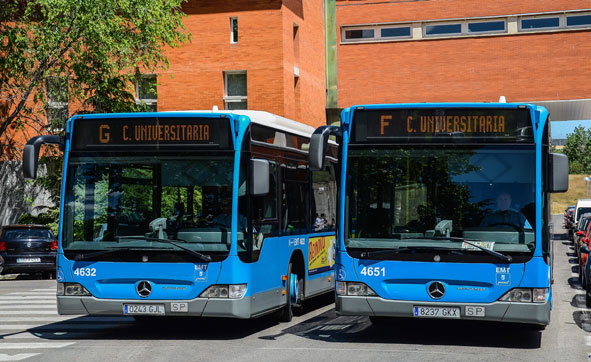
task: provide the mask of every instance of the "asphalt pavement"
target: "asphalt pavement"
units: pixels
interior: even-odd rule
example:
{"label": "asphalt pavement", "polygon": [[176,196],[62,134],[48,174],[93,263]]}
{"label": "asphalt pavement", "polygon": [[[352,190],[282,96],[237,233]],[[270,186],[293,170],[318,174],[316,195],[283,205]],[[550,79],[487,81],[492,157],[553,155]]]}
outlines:
{"label": "asphalt pavement", "polygon": [[278,324],[270,316],[252,320],[209,319],[192,318],[170,319],[155,323],[138,323],[130,317],[58,316],[55,307],[55,280],[41,280],[19,275],[10,275],[0,278],[0,361],[54,362],[75,361],[96,362],[115,361],[169,362],[202,361],[307,361],[563,361],[591,361],[591,311],[585,307],[584,293],[578,279],[578,268],[571,243],[567,241],[560,216],[554,216],[554,284],[553,291],[554,303],[551,323],[543,332],[530,330],[519,325],[471,321],[394,319],[389,323],[378,326],[372,325],[367,317],[353,317],[337,316],[331,296],[317,298],[310,302],[302,315],[295,316],[291,323]]}

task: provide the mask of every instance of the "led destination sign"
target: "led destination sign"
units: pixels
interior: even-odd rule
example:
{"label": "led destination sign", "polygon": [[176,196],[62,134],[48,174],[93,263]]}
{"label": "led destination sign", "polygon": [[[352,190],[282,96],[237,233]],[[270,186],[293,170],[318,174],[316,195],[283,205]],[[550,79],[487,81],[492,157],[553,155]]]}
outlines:
{"label": "led destination sign", "polygon": [[228,148],[230,138],[228,119],[208,118],[151,117],[153,118],[117,118],[95,119],[80,119],[75,122],[72,149],[96,149],[118,147],[122,148],[138,146],[151,148],[156,147],[186,146],[191,145],[211,146],[217,148]]}
{"label": "led destination sign", "polygon": [[440,138],[485,139],[489,142],[499,141],[503,142],[512,141],[533,141],[533,134],[529,111],[525,109],[491,109],[456,108],[452,109],[408,109],[356,110],[353,122],[352,139],[356,142],[377,142],[389,139],[427,139]]}

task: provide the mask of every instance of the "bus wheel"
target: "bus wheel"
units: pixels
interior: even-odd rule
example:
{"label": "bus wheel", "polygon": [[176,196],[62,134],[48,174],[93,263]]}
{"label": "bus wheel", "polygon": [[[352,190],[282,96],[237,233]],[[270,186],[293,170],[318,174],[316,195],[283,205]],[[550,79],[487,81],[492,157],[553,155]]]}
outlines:
{"label": "bus wheel", "polygon": [[[292,269],[292,264],[290,261],[288,268],[287,278],[285,287],[286,295],[286,303],[277,313],[276,317],[279,322],[290,322],[293,317],[293,302],[292,293],[297,299],[297,282],[293,283],[293,275],[295,275],[295,280],[297,281],[297,275],[291,273]],[[296,292],[293,293],[294,288]]]}

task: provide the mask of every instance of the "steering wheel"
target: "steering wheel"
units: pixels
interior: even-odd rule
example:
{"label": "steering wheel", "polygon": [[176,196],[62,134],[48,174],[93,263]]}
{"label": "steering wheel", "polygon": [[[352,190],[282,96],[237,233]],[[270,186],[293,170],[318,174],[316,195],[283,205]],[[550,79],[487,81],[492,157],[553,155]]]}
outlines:
{"label": "steering wheel", "polygon": [[524,232],[524,228],[521,227],[517,225],[510,223],[506,223],[500,222],[502,223],[494,223],[487,226],[491,227],[504,225],[505,226],[509,226],[518,231],[519,232]]}

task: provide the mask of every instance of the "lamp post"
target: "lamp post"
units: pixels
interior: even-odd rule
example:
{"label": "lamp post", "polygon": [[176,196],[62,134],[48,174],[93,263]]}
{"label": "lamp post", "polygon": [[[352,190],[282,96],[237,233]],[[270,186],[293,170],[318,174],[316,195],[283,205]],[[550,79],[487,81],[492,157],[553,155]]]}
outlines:
{"label": "lamp post", "polygon": [[586,194],[586,198],[588,198],[589,189],[588,187],[588,183],[590,180],[589,176],[584,178],[585,184]]}

